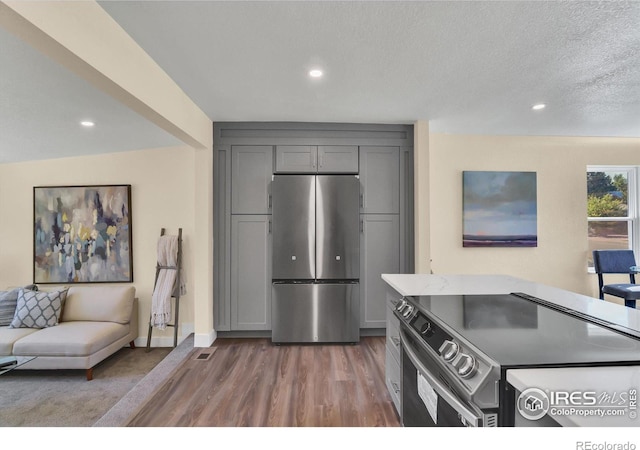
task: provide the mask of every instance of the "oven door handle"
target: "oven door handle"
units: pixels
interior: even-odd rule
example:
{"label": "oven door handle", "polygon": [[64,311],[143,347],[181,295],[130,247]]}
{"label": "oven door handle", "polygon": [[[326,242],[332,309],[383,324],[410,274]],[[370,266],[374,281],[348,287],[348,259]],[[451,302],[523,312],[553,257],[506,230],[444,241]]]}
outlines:
{"label": "oven door handle", "polygon": [[456,411],[466,424],[476,427],[480,427],[482,420],[482,415],[475,412],[465,405],[455,396],[438,380],[432,375],[420,361],[414,350],[407,344],[407,340],[404,335],[405,331],[401,330],[401,339],[402,347],[413,364],[440,397]]}

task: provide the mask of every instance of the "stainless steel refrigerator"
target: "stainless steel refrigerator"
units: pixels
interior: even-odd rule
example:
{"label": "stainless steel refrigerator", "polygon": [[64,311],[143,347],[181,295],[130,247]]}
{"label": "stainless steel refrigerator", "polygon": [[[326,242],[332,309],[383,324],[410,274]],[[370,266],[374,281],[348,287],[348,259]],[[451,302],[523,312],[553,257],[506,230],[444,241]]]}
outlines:
{"label": "stainless steel refrigerator", "polygon": [[272,291],[272,342],[280,343],[359,342],[359,243],[360,239],[359,208],[360,187],[358,178],[353,175],[275,175],[272,184],[273,280]]}

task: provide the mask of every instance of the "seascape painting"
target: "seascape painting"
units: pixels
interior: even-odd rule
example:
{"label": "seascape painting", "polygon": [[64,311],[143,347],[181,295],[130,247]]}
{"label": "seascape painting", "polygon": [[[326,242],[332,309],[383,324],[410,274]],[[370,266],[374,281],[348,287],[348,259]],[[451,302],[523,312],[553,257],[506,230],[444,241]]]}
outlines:
{"label": "seascape painting", "polygon": [[92,186],[34,187],[34,283],[39,284],[133,282],[131,235],[131,185],[101,185]]}
{"label": "seascape painting", "polygon": [[463,247],[537,247],[537,193],[536,172],[463,171]]}

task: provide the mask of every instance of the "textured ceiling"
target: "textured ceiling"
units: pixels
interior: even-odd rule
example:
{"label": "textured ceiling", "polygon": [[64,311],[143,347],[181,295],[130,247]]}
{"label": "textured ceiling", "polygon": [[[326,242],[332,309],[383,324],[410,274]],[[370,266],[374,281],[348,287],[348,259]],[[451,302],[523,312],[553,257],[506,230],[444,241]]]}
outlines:
{"label": "textured ceiling", "polygon": [[[142,2],[105,2],[101,4],[213,120],[380,122],[412,122],[417,119],[431,119],[432,129],[439,132],[539,135],[640,136],[640,2],[516,2],[512,1],[384,2],[237,2]],[[308,69],[319,64],[326,72],[325,79],[312,81],[305,76]],[[547,110],[531,112],[532,103],[547,102]]]}
{"label": "textured ceiling", "polygon": [[[432,131],[449,133],[640,137],[640,2],[581,2],[447,1],[443,2],[233,1],[107,1],[98,3],[136,40],[213,121],[307,121],[411,123],[419,119],[430,120]],[[0,162],[175,145],[179,141],[0,29]],[[100,125],[92,130],[78,129],[77,120],[91,115]],[[315,81],[306,76],[308,69],[320,65],[327,75]],[[530,106],[541,101],[549,105],[544,111],[532,111]]]}

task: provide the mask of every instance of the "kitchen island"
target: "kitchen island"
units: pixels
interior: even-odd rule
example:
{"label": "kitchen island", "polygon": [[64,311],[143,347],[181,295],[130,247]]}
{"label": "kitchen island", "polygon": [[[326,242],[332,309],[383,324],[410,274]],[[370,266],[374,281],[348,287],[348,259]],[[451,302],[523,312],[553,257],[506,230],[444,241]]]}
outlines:
{"label": "kitchen island", "polygon": [[[629,416],[635,406],[635,391],[640,371],[640,343],[640,313],[632,308],[510,276],[496,275],[449,275],[385,274],[381,277],[389,285],[388,306],[397,313],[389,316],[387,351],[402,347],[401,358],[387,358],[388,386],[399,376],[402,381],[396,396],[410,402],[415,386],[409,383],[409,398],[405,393],[406,376],[416,364],[407,366],[405,356],[405,335],[414,339],[407,352],[416,348],[415,343],[424,335],[423,349],[431,345],[436,359],[444,357],[444,362],[436,363],[426,354],[419,362],[435,370],[433,380],[445,377],[449,386],[458,386],[458,393],[463,394],[464,402],[474,401],[477,407],[483,400],[491,399],[492,386],[500,384],[499,419],[501,426],[512,424],[519,392],[535,387],[548,393],[555,390],[573,392],[589,391],[609,398],[624,391],[626,396],[627,416],[610,416],[602,421],[577,414],[555,418],[554,422],[541,420],[517,421],[515,425],[534,426],[554,425],[573,426],[637,426],[636,418]],[[477,395],[482,386],[489,386],[488,397]],[[483,423],[495,410],[485,406]],[[544,306],[528,306],[527,295]],[[397,319],[404,323],[403,333],[398,333]],[[489,353],[494,361],[487,366],[483,362]],[[447,330],[444,338],[438,338],[444,325]],[[457,369],[462,378],[452,377]],[[395,334],[403,334],[402,339],[394,339]],[[464,377],[467,371],[478,375]],[[398,372],[398,366],[404,366],[405,370]],[[571,309],[571,315],[561,314]],[[589,322],[601,324],[603,328]],[[432,410],[433,421],[437,421]]]}
{"label": "kitchen island", "polygon": [[438,295],[504,294],[516,292],[521,292],[599,319],[633,330],[640,332],[640,310],[626,307],[621,305],[557,288],[506,275],[446,275],[424,274],[382,274],[382,279],[401,296]]}

